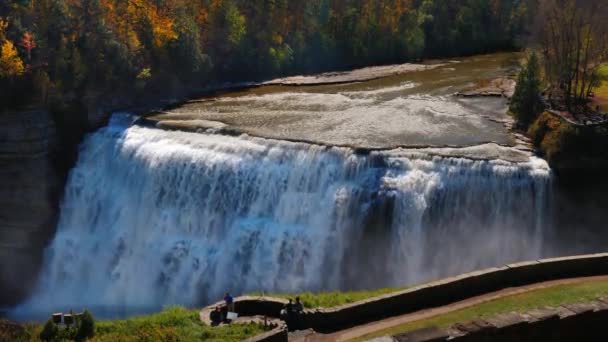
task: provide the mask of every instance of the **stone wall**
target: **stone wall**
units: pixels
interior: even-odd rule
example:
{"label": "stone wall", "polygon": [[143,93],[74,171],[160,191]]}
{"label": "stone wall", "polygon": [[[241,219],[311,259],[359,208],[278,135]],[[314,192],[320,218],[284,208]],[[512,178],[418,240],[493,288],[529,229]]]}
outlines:
{"label": "stone wall", "polygon": [[468,298],[510,287],[520,286],[544,281],[567,278],[608,274],[608,254],[589,255],[550,259],[519,263],[470,273],[429,283],[402,291],[338,307],[306,310],[302,318],[302,324],[319,332],[331,332],[363,324],[385,318],[429,308],[441,306]]}
{"label": "stone wall", "polygon": [[[253,322],[261,323],[264,322],[268,326],[272,327],[272,330],[245,340],[245,342],[284,342],[288,341],[288,332],[287,325],[278,318],[283,307],[287,304],[287,300],[276,298],[248,296],[243,296],[235,299],[235,310],[242,317],[238,319],[232,324],[239,324]],[[200,318],[203,323],[210,326],[211,322],[209,318],[211,312],[217,307],[225,307],[224,301],[207,306],[200,311]],[[251,319],[245,319],[245,317],[251,317]]]}
{"label": "stone wall", "polygon": [[458,323],[447,329],[433,328],[428,328],[408,333],[396,335],[392,339],[398,342],[432,342],[447,341],[480,342],[490,341],[494,342],[527,341],[602,341],[606,339],[605,323],[608,319],[608,302],[604,299],[599,299],[588,303],[568,304],[557,307],[550,307],[532,310],[525,313],[507,313],[484,319],[480,319],[465,323]]}
{"label": "stone wall", "polygon": [[[472,297],[511,287],[526,285],[551,280],[590,276],[608,275],[608,253],[530,261],[493,268],[461,275],[410,288],[405,290],[376,297],[337,307],[306,309],[300,318],[300,328],[311,328],[319,332],[328,333],[394,316],[445,305]],[[257,298],[244,300],[242,306],[237,303],[236,310],[240,315],[249,315],[260,314],[278,318],[280,299],[269,299]],[[240,307],[245,311],[239,312]]]}
{"label": "stone wall", "polygon": [[288,332],[286,327],[280,327],[272,330],[266,333],[258,335],[248,339],[247,339],[242,342],[288,342]]}
{"label": "stone wall", "polygon": [[62,189],[62,177],[56,170],[53,160],[58,149],[57,131],[55,125],[48,112],[42,110],[38,111],[26,111],[0,114],[0,305],[14,304],[24,296],[35,282],[41,261],[43,248],[53,233],[56,219],[57,205]]}

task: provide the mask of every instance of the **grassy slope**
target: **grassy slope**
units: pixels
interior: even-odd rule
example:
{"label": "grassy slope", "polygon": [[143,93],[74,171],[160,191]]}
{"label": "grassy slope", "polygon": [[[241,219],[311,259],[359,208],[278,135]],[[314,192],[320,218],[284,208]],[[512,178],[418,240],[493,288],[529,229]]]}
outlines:
{"label": "grassy slope", "polygon": [[590,301],[603,296],[608,296],[608,281],[604,280],[598,280],[584,283],[563,285],[553,287],[522,294],[510,296],[457,311],[423,320],[408,323],[361,337],[355,341],[363,341],[375,337],[397,334],[435,326],[438,327],[448,327],[456,323],[464,323],[478,318],[489,317],[508,312],[523,312],[538,308]]}
{"label": "grassy slope", "polygon": [[[199,311],[176,307],[171,307],[157,314],[136,317],[124,320],[112,321],[96,321],[96,336],[90,341],[95,342],[101,341],[106,342],[157,341],[239,341],[263,332],[263,328],[255,324],[243,325],[238,324],[211,328],[202,324],[199,319]],[[43,325],[27,325],[24,335],[14,341],[39,341],[38,337]]]}
{"label": "grassy slope", "polygon": [[[96,337],[90,341],[122,341],[126,342],[137,341],[189,341],[194,340],[217,341],[237,341],[262,333],[263,329],[256,325],[236,325],[213,328],[204,325],[199,321],[198,311],[177,307],[172,307],[155,314],[114,321],[96,321]],[[491,316],[507,312],[517,311],[521,312],[536,308],[593,300],[602,296],[608,296],[608,281],[601,280],[584,283],[563,285],[504,298],[431,318],[405,324],[365,336],[357,340],[363,340],[379,336],[392,335],[432,326],[447,327],[459,322],[466,322],[477,318]],[[331,307],[349,303],[401,290],[397,288],[386,288],[374,290],[364,291],[313,293],[303,293],[290,295],[278,294],[265,294],[272,297],[293,298],[300,296],[306,307]],[[25,332],[17,338],[10,338],[16,342],[37,341],[43,325],[37,324],[26,325]]]}
{"label": "grassy slope", "polygon": [[[394,292],[408,288],[406,287],[403,288],[386,288],[371,290],[339,292],[341,291],[316,293],[306,292],[294,294],[264,294],[264,296],[288,299],[294,299],[299,296],[305,308],[332,307],[347,304],[377,296]],[[261,296],[261,293],[255,293],[251,296]]]}

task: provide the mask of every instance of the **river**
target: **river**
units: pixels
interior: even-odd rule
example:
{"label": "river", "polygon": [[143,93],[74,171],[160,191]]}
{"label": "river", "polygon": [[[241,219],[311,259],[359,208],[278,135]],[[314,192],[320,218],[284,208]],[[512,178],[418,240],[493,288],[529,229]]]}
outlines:
{"label": "river", "polygon": [[218,300],[226,290],[238,295],[256,291],[285,292],[360,289],[410,285],[471,270],[559,254],[562,246],[555,242],[551,211],[553,206],[552,173],[546,162],[534,155],[509,132],[504,98],[461,99],[451,95],[481,81],[513,73],[516,54],[498,54],[447,61],[435,61],[415,70],[382,78],[327,85],[270,85],[223,93],[188,103],[150,118],[164,129],[139,125],[127,114],[115,114],[109,125],[88,136],[82,144],[79,159],[68,179],[57,234],[45,254],[44,267],[35,293],[10,314],[19,318],[45,317],[50,312],[89,307],[100,317],[122,317],[156,310],[175,303],[193,307]]}

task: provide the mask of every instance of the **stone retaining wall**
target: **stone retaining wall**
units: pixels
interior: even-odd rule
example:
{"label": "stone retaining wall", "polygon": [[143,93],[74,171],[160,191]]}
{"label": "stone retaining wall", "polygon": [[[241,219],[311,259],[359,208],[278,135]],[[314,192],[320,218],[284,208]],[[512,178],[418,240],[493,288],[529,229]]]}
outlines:
{"label": "stone retaining wall", "polygon": [[[243,296],[234,299],[235,311],[239,314],[240,318],[232,324],[240,324],[254,322],[261,324],[265,322],[268,326],[272,327],[272,330],[245,340],[245,342],[288,342],[288,332],[287,325],[279,319],[280,312],[289,301],[279,298],[248,296]],[[201,310],[199,315],[202,322],[207,325],[211,326],[210,313],[217,307],[224,307],[225,303],[222,301],[205,307]],[[252,320],[242,319],[246,317],[253,317]]]}
{"label": "stone retaining wall", "polygon": [[243,341],[244,342],[288,342],[288,331],[286,325],[284,325],[274,329],[270,331],[250,338]]}
{"label": "stone retaining wall", "polygon": [[[301,317],[300,328],[311,328],[318,332],[329,333],[393,316],[405,314],[428,308],[436,307],[510,287],[521,286],[551,280],[590,276],[608,275],[608,253],[540,260],[518,263],[469,273],[414,287],[409,289],[332,308],[306,309]],[[237,298],[236,310],[242,315],[260,314],[273,317],[279,317],[281,299],[274,299],[245,297],[244,301]],[[238,311],[243,307],[243,313]]]}

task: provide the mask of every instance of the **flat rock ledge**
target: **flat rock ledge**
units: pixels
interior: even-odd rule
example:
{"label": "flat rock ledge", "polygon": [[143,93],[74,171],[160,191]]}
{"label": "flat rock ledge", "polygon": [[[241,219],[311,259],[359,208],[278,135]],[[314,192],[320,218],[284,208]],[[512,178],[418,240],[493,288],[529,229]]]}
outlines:
{"label": "flat rock ledge", "polygon": [[514,94],[516,85],[516,81],[509,78],[500,77],[489,81],[478,84],[471,88],[454,94],[455,96],[464,97],[504,97],[510,99]]}

